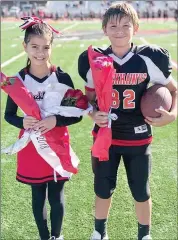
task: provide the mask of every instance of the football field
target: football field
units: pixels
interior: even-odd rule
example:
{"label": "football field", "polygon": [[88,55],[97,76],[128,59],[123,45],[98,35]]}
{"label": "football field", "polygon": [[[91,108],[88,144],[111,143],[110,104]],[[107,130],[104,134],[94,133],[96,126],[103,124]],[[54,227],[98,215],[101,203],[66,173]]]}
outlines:
{"label": "football field", "polygon": [[[153,204],[152,229],[152,236],[154,240],[177,240],[177,121],[167,126],[153,129],[154,138],[152,146],[152,152],[153,156],[151,182],[150,180]],[[78,174],[72,177],[71,181],[66,183],[65,194],[65,202],[66,210],[63,228],[63,233],[66,240],[88,240],[93,229],[94,211],[93,175],[91,170],[90,157],[90,148],[92,144],[91,130],[93,125],[92,121],[86,116],[80,123],[69,127],[71,139],[71,144],[80,161],[80,169]],[[29,186],[20,183],[15,180],[16,174],[16,155],[11,156],[1,155],[1,239],[6,240],[38,240],[38,235],[31,208],[31,190]],[[50,24],[62,32],[62,36],[54,41],[51,61],[54,65],[59,66],[66,72],[69,73],[74,82],[76,88],[84,89],[84,83],[78,73],[77,66],[78,58],[81,52],[88,48],[89,45],[106,47],[109,43],[102,33],[100,21],[76,21],[71,21],[54,23]],[[125,170],[122,163],[118,173],[118,185],[115,193],[113,197],[112,207],[108,224],[108,233],[111,240],[121,240],[136,239],[137,235],[137,222],[134,211],[134,206],[132,197],[128,187]],[[141,21],[140,26],[140,30],[134,40],[134,44],[143,44],[147,42],[159,45],[170,52],[173,63],[173,76],[177,81],[177,23],[172,20],[165,22],[163,20]],[[26,62],[26,56],[23,52],[22,43],[24,34],[18,27],[22,22],[15,21],[14,23],[10,22],[2,22],[1,27],[1,57],[2,71],[7,75],[12,76],[25,66]],[[17,137],[19,130],[4,121],[4,111],[6,100],[6,96],[3,92],[1,95],[1,146],[4,147],[14,143]],[[49,216],[49,204],[48,207],[48,218]]]}

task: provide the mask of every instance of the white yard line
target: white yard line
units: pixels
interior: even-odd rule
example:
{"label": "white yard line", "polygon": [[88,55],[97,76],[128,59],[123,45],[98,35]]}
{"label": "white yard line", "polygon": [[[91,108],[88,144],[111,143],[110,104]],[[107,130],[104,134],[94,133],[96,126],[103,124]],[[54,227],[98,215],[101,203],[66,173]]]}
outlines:
{"label": "white yard line", "polygon": [[14,159],[11,158],[7,160],[6,158],[1,158],[1,164],[5,164],[14,162]]}
{"label": "white yard line", "polygon": [[60,44],[58,44],[54,47],[62,47],[62,45]]}
{"label": "white yard line", "polygon": [[[1,68],[3,68],[10,64],[11,63],[15,61],[19,58],[23,56],[24,54],[25,56],[25,52],[24,51],[22,52],[16,56],[13,57],[5,62],[1,64]],[[71,25],[66,28],[64,28],[64,29],[60,31],[62,33],[69,29],[70,29],[78,25],[80,23],[75,23]]]}
{"label": "white yard line", "polygon": [[64,42],[68,41],[66,42],[70,41],[79,40],[79,37],[74,37],[76,36],[72,37],[68,37],[64,38],[65,37],[61,38],[60,38],[56,41],[66,41]]}
{"label": "white yard line", "polygon": [[16,56],[13,57],[5,62],[1,64],[1,68],[3,68],[10,64],[11,63],[15,61],[19,58],[23,56],[24,54],[25,56],[25,52],[24,51],[22,52]]}
{"label": "white yard line", "polygon": [[[145,44],[150,44],[145,38],[141,37],[140,36],[140,40]],[[171,61],[171,62],[173,66],[177,71],[178,67],[178,66],[176,62],[172,60]]]}
{"label": "white yard line", "polygon": [[78,25],[79,25],[79,22],[77,22],[65,28],[60,31],[62,33],[69,29],[73,28]]}
{"label": "white yard line", "polygon": [[146,38],[140,37],[140,40],[145,44],[149,44],[149,42],[144,39]]}
{"label": "white yard line", "polygon": [[1,31],[6,31],[17,28],[19,26],[16,26],[12,27],[2,28]]}
{"label": "white yard line", "polygon": [[12,44],[11,47],[13,48],[17,46],[17,44]]}
{"label": "white yard line", "polygon": [[80,48],[83,48],[85,46],[82,42],[80,45]]}

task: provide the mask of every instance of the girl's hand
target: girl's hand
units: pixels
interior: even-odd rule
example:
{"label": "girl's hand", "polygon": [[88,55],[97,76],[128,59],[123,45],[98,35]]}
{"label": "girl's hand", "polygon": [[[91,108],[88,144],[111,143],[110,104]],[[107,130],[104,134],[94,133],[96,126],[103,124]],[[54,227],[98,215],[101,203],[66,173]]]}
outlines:
{"label": "girl's hand", "polygon": [[40,121],[34,125],[33,129],[38,131],[42,133],[40,134],[44,134],[55,127],[56,125],[56,117],[54,116],[50,116]]}
{"label": "girl's hand", "polygon": [[23,120],[23,125],[24,129],[30,129],[34,127],[34,126],[38,121],[38,120],[31,116],[25,116]]}
{"label": "girl's hand", "polygon": [[176,118],[172,113],[167,111],[162,108],[158,109],[155,109],[155,111],[161,114],[161,117],[157,118],[146,117],[145,122],[147,122],[147,123],[156,127],[159,127],[164,126],[174,121]]}
{"label": "girl's hand", "polygon": [[100,127],[107,127],[108,125],[108,113],[99,111],[97,111],[90,114],[90,115],[94,122]]}

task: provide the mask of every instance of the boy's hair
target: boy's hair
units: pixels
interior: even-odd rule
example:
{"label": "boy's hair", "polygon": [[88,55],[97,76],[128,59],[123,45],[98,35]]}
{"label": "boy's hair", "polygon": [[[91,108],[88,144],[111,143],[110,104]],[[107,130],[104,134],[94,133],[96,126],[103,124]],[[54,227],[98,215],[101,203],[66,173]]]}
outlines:
{"label": "boy's hair", "polygon": [[139,21],[137,13],[135,9],[130,4],[123,2],[119,3],[115,3],[110,6],[107,10],[103,16],[102,24],[102,28],[105,28],[109,20],[115,16],[116,16],[116,18],[122,19],[124,17],[129,17],[132,21],[134,26],[138,26],[139,25]]}
{"label": "boy's hair", "polygon": [[[33,36],[49,36],[50,40],[51,38],[50,43],[52,44],[54,37],[52,29],[45,23],[37,23],[33,25],[28,27],[25,31],[24,40],[24,41],[26,44],[31,40],[29,39]],[[27,70],[29,68],[31,63],[30,64],[30,60],[28,57],[26,65]]]}
{"label": "boy's hair", "polygon": [[28,27],[25,31],[24,42],[27,44],[30,40],[31,36],[49,36],[51,39],[51,44],[52,44],[54,36],[53,37],[53,32],[49,26],[45,23],[37,23],[33,25]]}

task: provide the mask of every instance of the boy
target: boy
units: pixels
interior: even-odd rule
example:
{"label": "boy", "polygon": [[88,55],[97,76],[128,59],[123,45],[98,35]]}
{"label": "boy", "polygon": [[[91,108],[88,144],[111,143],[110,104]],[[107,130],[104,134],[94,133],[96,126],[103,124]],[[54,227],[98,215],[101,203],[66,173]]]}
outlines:
{"label": "boy", "polygon": [[[125,166],[130,189],[135,202],[135,208],[138,221],[138,240],[151,239],[150,231],[151,219],[151,200],[149,186],[149,180],[151,161],[151,157],[150,144],[152,140],[151,125],[156,126],[163,126],[175,120],[177,115],[176,107],[177,92],[176,83],[171,75],[171,66],[168,51],[159,47],[147,46],[134,46],[132,42],[132,37],[138,30],[139,26],[137,13],[132,6],[126,3],[117,3],[110,6],[103,16],[102,27],[105,34],[109,39],[112,44],[105,50],[99,48],[94,50],[113,58],[116,71],[113,81],[113,95],[112,113],[117,114],[118,119],[112,122],[112,144],[109,151],[109,161],[102,162],[92,156],[92,164],[94,175],[94,188],[96,196],[95,203],[95,229],[91,237],[92,240],[108,239],[106,226],[112,195],[116,187],[117,172],[121,157],[122,157]],[[140,106],[141,97],[150,82],[154,84],[159,83],[165,85],[171,93],[173,101],[170,113],[162,109],[155,110],[161,114],[161,117],[157,119],[148,117],[145,120],[141,113]],[[88,59],[87,50],[80,55],[78,65],[79,74],[86,82],[85,89],[90,102],[95,101],[96,97],[91,71]],[[94,122],[96,123],[93,132],[93,136],[96,137],[99,127],[107,127],[108,115],[106,112],[96,111],[90,115]]]}

